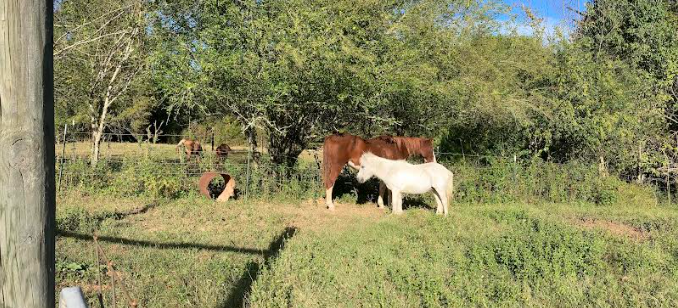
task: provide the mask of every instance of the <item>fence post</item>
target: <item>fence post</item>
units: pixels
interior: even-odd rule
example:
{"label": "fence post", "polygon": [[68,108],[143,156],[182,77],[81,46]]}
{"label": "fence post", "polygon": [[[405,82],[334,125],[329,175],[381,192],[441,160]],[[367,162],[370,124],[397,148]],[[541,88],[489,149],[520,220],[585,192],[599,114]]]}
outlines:
{"label": "fence post", "polygon": [[513,159],[513,181],[514,185],[513,190],[515,194],[514,198],[515,197],[517,199],[519,194],[518,189],[517,172],[517,167],[518,169],[517,162],[517,156],[514,152]]}
{"label": "fence post", "polygon": [[212,127],[211,132],[211,151],[214,152],[214,146],[215,142],[213,141],[215,141],[214,134],[214,130]]}
{"label": "fence post", "polygon": [[248,198],[248,194],[250,181],[250,176],[251,172],[250,168],[250,164],[252,153],[252,146],[250,145],[249,144],[248,149],[247,164],[246,177],[245,196],[245,200],[249,199]]}
{"label": "fence post", "polygon": [[0,149],[0,238],[0,307],[20,307],[24,308],[55,307],[55,205],[56,201],[54,102],[53,71],[53,1],[3,1],[0,5],[0,65],[0,142],[4,145]]}
{"label": "fence post", "polygon": [[668,199],[668,203],[670,204],[672,203],[671,196],[670,178],[670,170],[669,172],[667,168],[666,185]]}
{"label": "fence post", "polygon": [[63,169],[65,157],[66,144],[67,140],[67,124],[65,124],[64,127],[64,134],[62,140],[62,152],[61,156],[59,172],[58,181],[58,191],[60,191],[62,178],[63,173]]}

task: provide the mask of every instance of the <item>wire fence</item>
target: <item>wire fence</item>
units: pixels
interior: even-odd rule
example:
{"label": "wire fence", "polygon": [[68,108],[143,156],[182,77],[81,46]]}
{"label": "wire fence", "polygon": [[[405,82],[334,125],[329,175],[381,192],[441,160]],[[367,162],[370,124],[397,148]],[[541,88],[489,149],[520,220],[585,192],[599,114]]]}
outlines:
{"label": "wire fence", "polygon": [[[325,197],[322,182],[322,164],[320,151],[313,150],[304,151],[298,158],[298,163],[291,167],[273,164],[263,149],[235,148],[224,158],[218,157],[215,152],[205,149],[202,154],[188,159],[185,152],[177,150],[176,144],[154,143],[148,138],[141,142],[114,142],[109,140],[103,144],[100,158],[96,165],[90,163],[91,144],[84,138],[85,132],[64,133],[61,137],[57,157],[58,191],[73,189],[91,189],[107,191],[115,194],[130,195],[149,194],[154,197],[171,197],[197,191],[198,178],[206,171],[230,174],[236,181],[236,197],[279,198],[304,199]],[[567,163],[563,164],[549,163],[516,155],[486,155],[435,151],[437,160],[456,174],[458,195],[468,201],[508,200],[530,196],[540,196],[552,201],[591,200],[598,202],[604,198],[605,190],[614,190],[605,183],[595,166]],[[664,175],[643,175],[643,182],[654,187],[654,191],[666,194],[669,201],[676,188],[676,177],[668,173]],[[338,181],[353,187],[350,193],[357,194],[354,188],[360,185],[347,173]],[[638,175],[626,175],[621,178],[628,182],[638,181]],[[180,138],[188,137],[183,135],[162,135]]]}

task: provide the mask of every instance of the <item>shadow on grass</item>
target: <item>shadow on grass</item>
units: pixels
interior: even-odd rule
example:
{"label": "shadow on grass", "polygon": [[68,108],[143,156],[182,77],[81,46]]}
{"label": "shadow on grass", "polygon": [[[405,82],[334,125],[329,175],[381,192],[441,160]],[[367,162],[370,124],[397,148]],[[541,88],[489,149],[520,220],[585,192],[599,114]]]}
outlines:
{"label": "shadow on grass", "polygon": [[[99,236],[98,239],[101,242],[107,242],[117,244],[138,246],[159,249],[201,249],[220,252],[233,252],[245,254],[261,255],[266,256],[267,252],[260,249],[238,247],[232,246],[212,245],[189,243],[166,243],[149,241],[107,236]],[[62,230],[58,230],[58,236],[60,236],[82,240],[93,241],[92,235]]]}
{"label": "shadow on grass", "polygon": [[[129,245],[160,249],[202,249],[221,252],[233,252],[246,254],[259,255],[263,256],[263,262],[250,261],[245,268],[245,270],[224,302],[220,303],[217,307],[242,307],[246,296],[250,292],[252,284],[256,279],[262,268],[271,264],[274,259],[278,256],[286,241],[293,237],[298,230],[294,227],[287,227],[274,241],[270,243],[268,249],[264,250],[259,249],[228,246],[187,243],[162,243],[149,241],[107,236],[99,236],[98,241],[125,245]],[[60,230],[57,235],[60,236],[88,241],[93,241],[92,235],[88,234]]]}
{"label": "shadow on grass", "polygon": [[356,203],[359,204],[372,203],[376,203],[378,195],[379,185],[379,181],[375,179],[371,179],[365,183],[361,184],[357,181],[355,175],[344,171],[338,176],[333,189],[333,198],[340,198],[345,195],[357,195]]}
{"label": "shadow on grass", "polygon": [[283,247],[285,242],[294,236],[297,230],[295,227],[288,227],[269,245],[268,249],[263,252],[264,259],[262,263],[251,261],[247,264],[245,270],[240,278],[236,283],[234,288],[225,300],[225,301],[216,306],[219,308],[238,307],[244,307],[245,298],[251,290],[252,284],[257,278],[262,268],[270,265],[279,254]]}
{"label": "shadow on grass", "polygon": [[420,196],[409,196],[403,199],[403,210],[419,208],[418,209],[430,210],[432,209],[432,205],[430,204],[433,204],[433,210],[437,204],[436,204],[434,200],[431,200],[432,203],[427,202],[425,199]]}

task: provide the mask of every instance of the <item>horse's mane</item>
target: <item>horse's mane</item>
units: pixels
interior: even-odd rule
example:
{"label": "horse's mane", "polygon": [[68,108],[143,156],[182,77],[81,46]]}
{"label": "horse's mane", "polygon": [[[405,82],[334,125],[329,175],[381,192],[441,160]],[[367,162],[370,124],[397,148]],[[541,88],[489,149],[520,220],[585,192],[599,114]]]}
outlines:
{"label": "horse's mane", "polygon": [[399,150],[404,151],[409,155],[420,153],[420,151],[424,146],[424,142],[431,140],[426,138],[414,137],[408,137],[396,136],[385,135],[374,138],[395,144]]}

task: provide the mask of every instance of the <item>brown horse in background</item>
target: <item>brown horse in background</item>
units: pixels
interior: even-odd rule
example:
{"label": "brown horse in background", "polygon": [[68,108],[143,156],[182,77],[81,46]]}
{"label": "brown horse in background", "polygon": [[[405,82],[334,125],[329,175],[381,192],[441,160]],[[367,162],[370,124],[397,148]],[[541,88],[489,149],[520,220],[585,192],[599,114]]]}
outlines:
{"label": "brown horse in background", "polygon": [[215,150],[216,155],[219,160],[223,160],[227,158],[228,155],[231,151],[231,149],[227,144],[223,143],[219,145]]}
{"label": "brown horse in background", "polygon": [[181,139],[179,143],[177,145],[177,152],[179,151],[179,147],[183,146],[185,151],[187,160],[191,160],[190,159],[192,155],[197,155],[199,158],[202,153],[203,150],[201,145],[199,141],[195,140],[187,139]]}
{"label": "brown horse in background", "polygon": [[[435,162],[432,140],[427,138],[392,136],[381,136],[366,140],[358,136],[347,134],[335,134],[325,138],[323,146],[323,178],[326,191],[326,196],[325,200],[328,209],[333,210],[334,206],[332,199],[333,188],[337,178],[343,168],[347,163],[355,169],[359,168],[361,155],[368,151],[378,156],[389,159],[396,160],[406,159],[412,156],[422,156],[426,162]],[[381,183],[380,183],[378,202],[380,208],[384,207],[383,196],[387,188]]]}

